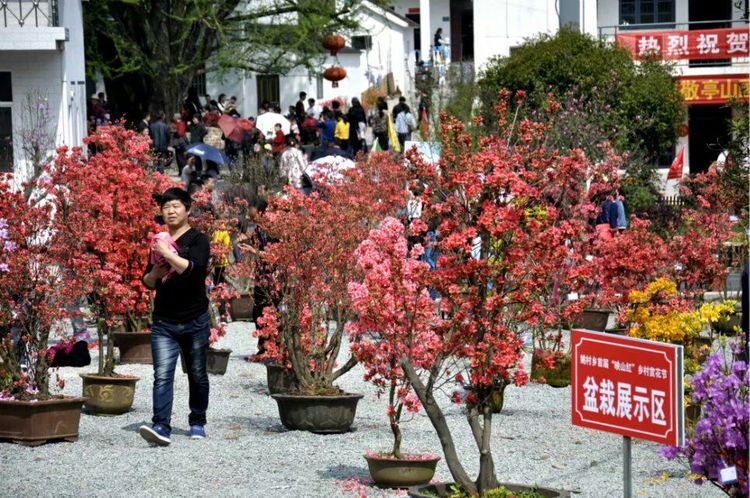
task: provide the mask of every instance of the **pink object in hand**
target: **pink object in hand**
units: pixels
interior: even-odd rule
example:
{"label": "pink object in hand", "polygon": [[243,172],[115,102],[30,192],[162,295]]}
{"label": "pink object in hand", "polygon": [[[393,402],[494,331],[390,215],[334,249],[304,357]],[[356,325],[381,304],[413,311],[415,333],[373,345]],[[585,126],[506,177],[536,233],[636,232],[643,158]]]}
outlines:
{"label": "pink object in hand", "polygon": [[[179,248],[168,232],[161,232],[156,234],[152,237],[150,259],[151,264],[156,265],[167,262],[164,256],[154,250],[155,246],[158,241],[162,241],[169,245],[173,254],[178,254],[178,250]],[[172,275],[175,271],[171,266],[169,270],[162,278],[162,283],[166,282]]]}

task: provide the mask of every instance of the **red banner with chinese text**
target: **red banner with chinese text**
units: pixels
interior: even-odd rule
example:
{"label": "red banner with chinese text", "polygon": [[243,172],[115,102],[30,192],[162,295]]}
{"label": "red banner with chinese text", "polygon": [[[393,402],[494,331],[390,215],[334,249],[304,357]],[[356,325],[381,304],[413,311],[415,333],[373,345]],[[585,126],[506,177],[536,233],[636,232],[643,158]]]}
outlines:
{"label": "red banner with chinese text", "polygon": [[698,76],[690,77],[686,76],[677,78],[677,82],[679,90],[686,104],[720,104],[727,103],[730,99],[743,100],[747,100],[750,95],[750,76],[746,75],[729,75],[725,76]]}
{"label": "red banner with chinese text", "polygon": [[636,58],[651,56],[666,60],[685,59],[697,60],[704,59],[728,59],[750,56],[749,40],[750,34],[747,27],[733,28],[704,30],[674,31],[649,31],[617,33],[616,38],[617,44],[626,49]]}
{"label": "red banner with chinese text", "polygon": [[572,330],[571,335],[572,359],[572,424],[674,446],[684,445],[683,383],[682,346],[582,330]]}

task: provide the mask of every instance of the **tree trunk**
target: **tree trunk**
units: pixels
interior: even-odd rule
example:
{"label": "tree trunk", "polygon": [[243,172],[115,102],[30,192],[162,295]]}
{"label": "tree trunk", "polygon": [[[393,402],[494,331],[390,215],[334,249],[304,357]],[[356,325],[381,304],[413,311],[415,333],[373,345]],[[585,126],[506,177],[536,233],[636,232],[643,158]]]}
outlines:
{"label": "tree trunk", "polygon": [[492,410],[490,405],[486,399],[482,404],[483,408],[483,416],[481,444],[480,451],[480,469],[476,484],[481,497],[487,490],[499,487],[499,482],[497,478],[491,451],[492,417]]}
{"label": "tree trunk", "polygon": [[197,71],[191,71],[172,78],[156,78],[152,79],[151,83],[153,91],[149,107],[152,117],[159,111],[165,111],[168,120],[174,113],[181,112],[182,102],[187,95],[188,89],[194,76]]}
{"label": "tree trunk", "polygon": [[401,361],[402,368],[413,387],[438,435],[448,467],[454,480],[459,483],[468,494],[473,496],[477,494],[476,486],[463,467],[457,454],[451,433],[444,415],[434,398],[433,393],[428,391],[417,373],[408,358],[403,357]]}

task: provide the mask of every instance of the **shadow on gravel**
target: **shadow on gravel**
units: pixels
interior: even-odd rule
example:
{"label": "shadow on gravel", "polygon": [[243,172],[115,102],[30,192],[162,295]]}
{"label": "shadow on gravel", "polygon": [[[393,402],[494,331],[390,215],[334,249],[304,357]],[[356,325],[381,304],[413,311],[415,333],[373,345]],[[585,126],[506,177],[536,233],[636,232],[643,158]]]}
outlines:
{"label": "shadow on gravel", "polygon": [[363,480],[371,480],[370,475],[366,467],[365,459],[362,459],[363,465],[359,467],[351,465],[335,465],[323,471],[323,470],[317,472],[320,477],[324,478],[340,480],[345,480],[355,478],[359,478]]}
{"label": "shadow on gravel", "polygon": [[283,433],[288,431],[280,422],[278,417],[258,416],[234,416],[223,418],[224,422],[230,425],[238,425],[243,428],[247,428],[258,429],[267,433]]}

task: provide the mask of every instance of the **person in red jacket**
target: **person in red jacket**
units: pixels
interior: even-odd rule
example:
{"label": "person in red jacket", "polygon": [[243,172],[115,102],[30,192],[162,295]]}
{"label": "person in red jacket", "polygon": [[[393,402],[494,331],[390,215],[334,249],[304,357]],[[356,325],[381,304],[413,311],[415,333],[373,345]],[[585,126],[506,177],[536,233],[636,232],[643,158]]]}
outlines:
{"label": "person in red jacket", "polygon": [[276,156],[280,155],[283,151],[285,146],[286,139],[284,134],[282,130],[282,125],[279,123],[277,123],[274,128],[275,128],[275,135],[271,142],[272,146],[272,153]]}

